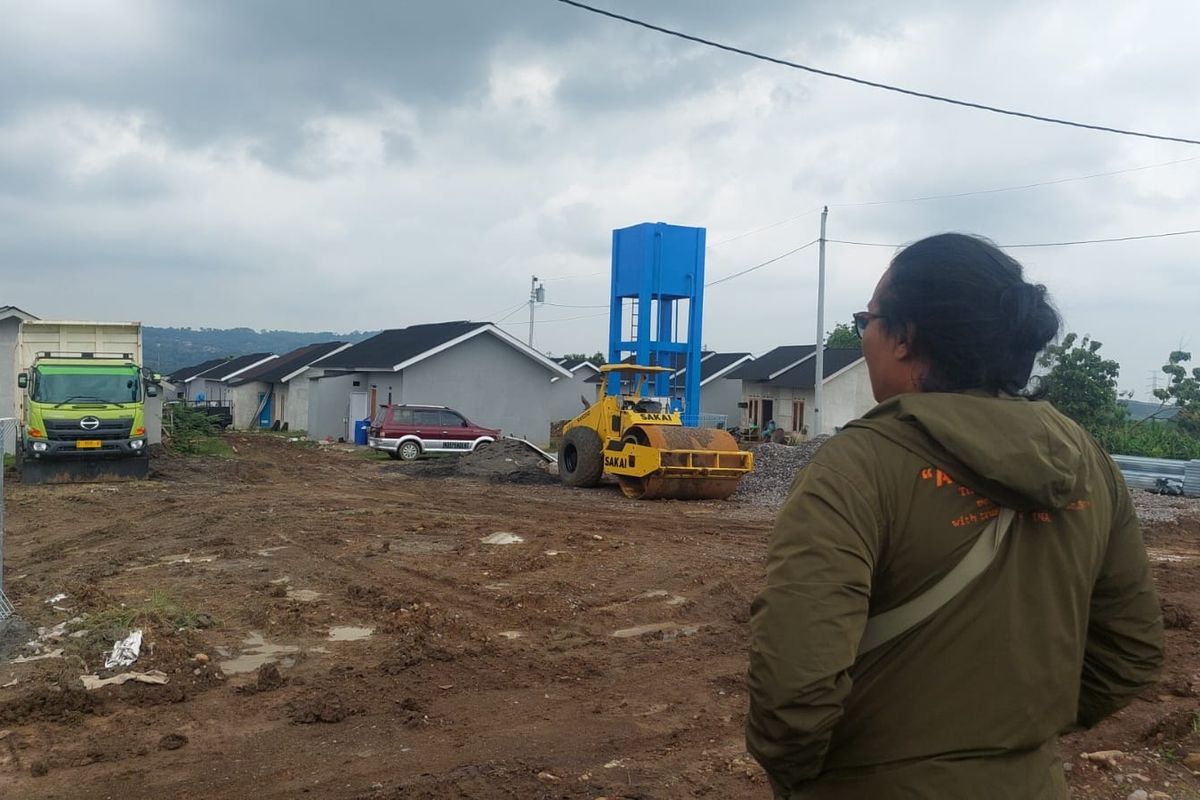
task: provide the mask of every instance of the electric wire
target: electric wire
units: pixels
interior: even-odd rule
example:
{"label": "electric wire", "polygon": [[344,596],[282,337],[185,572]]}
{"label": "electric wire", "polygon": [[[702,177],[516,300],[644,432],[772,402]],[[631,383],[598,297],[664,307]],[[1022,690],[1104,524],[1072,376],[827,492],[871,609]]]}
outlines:
{"label": "electric wire", "polygon": [[823,76],[904,95],[1028,120],[1095,131],[1155,140],[1195,145],[1200,145],[1200,140],[1183,137],[1154,134],[1082,122],[1018,111],[971,101],[962,100],[865,79],[771,56],[692,35],[582,3],[577,0],[555,0],[560,3],[626,23],[699,44],[763,61]]}
{"label": "electric wire", "polygon": [[817,243],[820,239],[814,239],[808,243],[755,265],[737,272],[720,278],[705,284],[705,288],[709,288],[745,275],[767,266],[808,248]]}
{"label": "electric wire", "polygon": [[[997,244],[998,247],[1010,249],[1017,248],[1033,248],[1060,247],[1157,239],[1188,235],[1200,234],[1200,228],[1187,230],[1150,234],[1095,239],[1053,242],[1004,244]],[[905,246],[900,244],[831,239],[825,239],[830,243],[857,246],[896,248]]]}

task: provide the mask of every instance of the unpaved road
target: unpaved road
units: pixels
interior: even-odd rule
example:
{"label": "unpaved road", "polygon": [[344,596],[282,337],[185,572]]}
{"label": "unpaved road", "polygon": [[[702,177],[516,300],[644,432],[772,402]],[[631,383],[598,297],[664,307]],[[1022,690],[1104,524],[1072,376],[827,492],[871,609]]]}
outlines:
{"label": "unpaved road", "polygon": [[[31,625],[47,627],[87,613],[84,638],[63,637],[64,657],[0,666],[0,794],[6,798],[585,798],[769,798],[765,779],[743,750],[747,608],[761,580],[770,511],[731,503],[632,502],[611,488],[588,491],[433,477],[404,465],[252,435],[233,435],[233,459],[161,457],[148,483],[34,488],[6,483],[9,594]],[[1200,798],[1200,780],[1184,769],[1176,754],[1200,750],[1194,715],[1200,708],[1200,639],[1186,617],[1200,618],[1200,508],[1148,528],[1147,541],[1162,556],[1155,573],[1175,616],[1167,679],[1115,719],[1063,744],[1078,797],[1124,798],[1137,787],[1175,798]],[[136,669],[166,672],[166,686],[134,684],[84,691],[77,676],[97,669],[95,621],[134,617],[147,631]],[[1089,766],[1080,751],[1122,749],[1116,768]],[[512,545],[480,542],[497,532],[520,536]]]}

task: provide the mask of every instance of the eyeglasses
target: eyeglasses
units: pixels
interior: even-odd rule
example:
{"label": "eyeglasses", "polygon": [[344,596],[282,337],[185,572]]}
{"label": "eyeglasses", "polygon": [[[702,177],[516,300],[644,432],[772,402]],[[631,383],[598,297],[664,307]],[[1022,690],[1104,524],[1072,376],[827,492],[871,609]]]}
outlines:
{"label": "eyeglasses", "polygon": [[864,336],[867,328],[872,319],[882,319],[885,315],[876,314],[866,311],[862,311],[852,314],[854,328],[860,339]]}

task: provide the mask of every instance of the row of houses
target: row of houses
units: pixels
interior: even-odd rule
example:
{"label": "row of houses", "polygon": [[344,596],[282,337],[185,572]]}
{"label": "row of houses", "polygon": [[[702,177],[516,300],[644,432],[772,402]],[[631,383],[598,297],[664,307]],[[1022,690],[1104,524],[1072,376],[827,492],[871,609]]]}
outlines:
{"label": "row of houses", "polygon": [[[599,394],[599,366],[582,359],[553,358],[530,347],[492,323],[457,321],[387,330],[357,344],[334,341],[311,344],[285,354],[258,353],[209,361],[173,371],[169,378],[177,400],[232,407],[233,424],[238,429],[281,427],[304,432],[312,439],[353,439],[355,421],[371,417],[381,405],[395,403],[450,405],[473,420],[543,444],[549,439],[551,422],[574,417]],[[756,358],[749,352],[704,352],[701,361],[701,409],[706,424],[759,428],[773,420],[777,428],[805,437],[820,433],[811,429],[816,356],[814,345],[781,346]],[[826,349],[824,361],[824,432],[828,434],[874,405],[865,363],[859,350]]]}

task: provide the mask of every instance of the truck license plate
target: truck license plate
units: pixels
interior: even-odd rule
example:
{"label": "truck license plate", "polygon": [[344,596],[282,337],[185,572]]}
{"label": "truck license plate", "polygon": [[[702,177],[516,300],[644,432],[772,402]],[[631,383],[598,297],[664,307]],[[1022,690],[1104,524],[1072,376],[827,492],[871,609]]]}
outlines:
{"label": "truck license plate", "polygon": [[101,440],[76,440],[76,449],[96,449],[101,448],[102,444]]}

